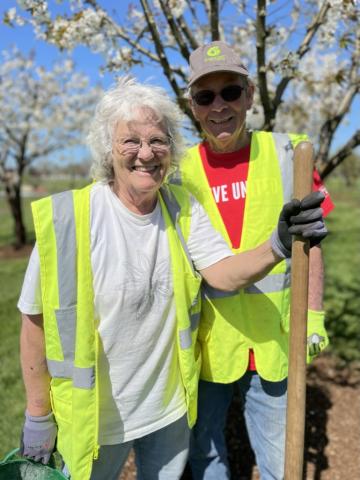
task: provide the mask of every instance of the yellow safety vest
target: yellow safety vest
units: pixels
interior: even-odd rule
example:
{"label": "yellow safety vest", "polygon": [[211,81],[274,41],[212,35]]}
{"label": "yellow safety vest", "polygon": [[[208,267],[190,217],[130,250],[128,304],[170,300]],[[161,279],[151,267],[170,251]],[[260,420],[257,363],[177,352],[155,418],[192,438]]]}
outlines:
{"label": "yellow safety vest", "polygon": [[[223,383],[229,383],[239,379],[248,368],[249,348],[254,350],[257,370],[260,376],[269,381],[279,381],[287,376],[288,358],[289,289],[290,281],[290,260],[279,263],[264,279],[237,292],[222,292],[204,285],[203,290],[202,310],[199,333],[202,355],[201,378],[208,381]],[[242,235],[240,247],[232,252],[238,253],[255,247],[269,238],[278,221],[278,216],[283,204],[292,198],[293,186],[293,147],[299,142],[307,139],[306,135],[288,135],[263,132],[253,132],[252,136]],[[204,207],[216,229],[220,232],[231,248],[231,243],[207,180],[197,145],[188,151],[172,181],[184,185]]]}
{"label": "yellow safety vest", "polygon": [[[99,399],[100,394],[97,375],[99,347],[98,320],[95,315],[90,240],[90,185],[84,189],[64,192],[33,202],[32,207],[39,255],[47,366],[51,377],[51,402],[58,426],[58,436],[57,447],[70,471],[72,480],[86,480],[90,478],[93,459],[97,458],[98,451]],[[161,187],[159,197],[169,242],[177,323],[177,345],[179,363],[188,411],[188,421],[190,428],[195,423],[197,414],[197,387],[200,368],[200,350],[196,340],[201,308],[199,293],[201,278],[194,269],[185,244],[190,231],[191,211],[189,195],[183,188],[176,186]]]}

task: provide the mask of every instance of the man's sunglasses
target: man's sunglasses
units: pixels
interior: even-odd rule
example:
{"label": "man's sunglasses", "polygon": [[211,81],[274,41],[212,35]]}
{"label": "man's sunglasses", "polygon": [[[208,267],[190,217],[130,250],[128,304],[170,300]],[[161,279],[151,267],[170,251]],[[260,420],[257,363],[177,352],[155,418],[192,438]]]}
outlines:
{"label": "man's sunglasses", "polygon": [[[241,97],[242,92],[245,88],[239,85],[230,85],[225,87],[218,93],[224,101],[228,102],[232,102],[237,100]],[[208,106],[214,102],[217,93],[211,90],[201,90],[192,95],[192,98],[198,106]]]}

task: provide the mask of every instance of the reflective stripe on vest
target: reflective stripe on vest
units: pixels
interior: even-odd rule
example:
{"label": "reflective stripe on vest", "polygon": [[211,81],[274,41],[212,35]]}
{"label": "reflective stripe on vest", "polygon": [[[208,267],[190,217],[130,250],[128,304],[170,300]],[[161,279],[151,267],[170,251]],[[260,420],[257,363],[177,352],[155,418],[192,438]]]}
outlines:
{"label": "reflective stripe on vest", "polygon": [[180,341],[180,345],[182,349],[187,349],[191,347],[192,343],[192,338],[191,333],[198,328],[199,323],[200,319],[200,312],[197,312],[190,315],[190,322],[191,324],[189,328],[182,330],[179,331]]}
{"label": "reflective stripe on vest", "polygon": [[[181,208],[175,197],[166,189],[168,188],[161,187],[160,189],[163,199],[171,218],[182,246],[190,267],[194,275],[197,274],[194,267],[189,251],[178,221]],[[191,347],[192,343],[192,337],[191,333],[197,329],[200,321],[200,311],[192,311],[197,308],[198,301],[197,297],[188,311],[188,313],[190,320],[190,327],[179,331],[179,335],[180,345],[182,349],[187,349]]]}
{"label": "reflective stripe on vest", "polygon": [[47,359],[49,372],[52,377],[61,378],[71,378],[75,387],[89,389],[93,387],[95,383],[95,367],[82,368],[74,366],[75,350],[76,324],[76,304],[77,300],[76,247],[76,230],[75,223],[73,194],[71,190],[52,196],[53,218],[57,249],[57,253],[59,302],[59,309],[55,311],[57,323],[64,360],[62,361]]}
{"label": "reflective stripe on vest", "polygon": [[284,134],[285,135],[272,135],[273,140],[275,144],[277,154],[279,163],[281,176],[282,180],[283,194],[284,203],[285,203],[291,200],[293,193],[293,146],[291,140],[289,136]]}

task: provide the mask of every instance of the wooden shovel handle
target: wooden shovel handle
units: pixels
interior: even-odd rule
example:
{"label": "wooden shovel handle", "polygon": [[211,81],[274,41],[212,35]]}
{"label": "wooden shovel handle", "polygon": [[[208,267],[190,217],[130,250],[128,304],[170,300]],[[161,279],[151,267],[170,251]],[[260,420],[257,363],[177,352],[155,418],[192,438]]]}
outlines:
{"label": "wooden shovel handle", "polygon": [[[303,476],[304,443],[305,421],[306,391],[306,347],[309,269],[309,241],[295,236],[292,248],[291,291],[289,351],[288,393],[287,408],[286,442],[285,451],[285,480],[301,480]],[[294,197],[300,200],[310,193],[312,188],[313,168],[313,149],[310,142],[301,142],[295,147],[294,156]]]}

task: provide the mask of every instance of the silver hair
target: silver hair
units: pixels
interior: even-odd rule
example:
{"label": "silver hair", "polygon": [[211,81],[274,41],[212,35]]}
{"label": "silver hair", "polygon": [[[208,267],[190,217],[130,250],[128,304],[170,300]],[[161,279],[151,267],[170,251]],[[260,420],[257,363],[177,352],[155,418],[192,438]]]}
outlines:
{"label": "silver hair", "polygon": [[149,108],[163,124],[170,139],[171,155],[171,160],[168,174],[175,170],[183,154],[184,144],[180,129],[184,117],[179,107],[170,98],[166,91],[160,87],[147,84],[140,84],[131,76],[119,77],[118,83],[106,91],[97,106],[94,115],[87,138],[87,142],[93,157],[91,168],[91,175],[94,180],[106,183],[114,179],[114,175],[112,154],[113,136],[115,128],[119,121],[130,121],[136,118],[140,109]]}

